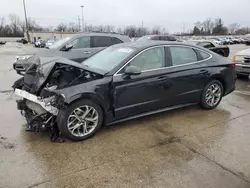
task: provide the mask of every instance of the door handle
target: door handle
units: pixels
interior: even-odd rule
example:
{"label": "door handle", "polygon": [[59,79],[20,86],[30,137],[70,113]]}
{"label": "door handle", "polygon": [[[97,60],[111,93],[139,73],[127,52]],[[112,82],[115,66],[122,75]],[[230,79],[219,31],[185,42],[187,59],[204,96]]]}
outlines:
{"label": "door handle", "polygon": [[207,74],[208,72],[208,70],[200,70],[200,74]]}
{"label": "door handle", "polygon": [[157,80],[164,81],[165,80],[169,80],[169,77],[165,76],[161,76],[157,78]]}
{"label": "door handle", "polygon": [[85,54],[90,54],[92,52],[88,51],[84,51]]}

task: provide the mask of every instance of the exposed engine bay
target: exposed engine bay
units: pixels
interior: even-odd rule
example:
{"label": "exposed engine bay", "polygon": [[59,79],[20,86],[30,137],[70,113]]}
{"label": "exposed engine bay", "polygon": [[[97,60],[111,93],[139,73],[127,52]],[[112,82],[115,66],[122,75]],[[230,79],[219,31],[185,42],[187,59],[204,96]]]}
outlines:
{"label": "exposed engine bay", "polygon": [[33,64],[27,71],[23,77],[16,81],[12,87],[14,88],[15,94],[23,98],[17,101],[17,106],[21,113],[27,120],[27,131],[33,131],[37,132],[49,129],[51,133],[51,140],[61,142],[60,133],[58,129],[56,120],[57,116],[59,110],[67,107],[67,104],[64,103],[64,96],[62,90],[69,87],[76,85],[81,84],[92,81],[97,79],[102,78],[102,75],[90,71],[83,68],[79,66],[75,66],[71,64],[54,62],[52,62],[42,65]]}

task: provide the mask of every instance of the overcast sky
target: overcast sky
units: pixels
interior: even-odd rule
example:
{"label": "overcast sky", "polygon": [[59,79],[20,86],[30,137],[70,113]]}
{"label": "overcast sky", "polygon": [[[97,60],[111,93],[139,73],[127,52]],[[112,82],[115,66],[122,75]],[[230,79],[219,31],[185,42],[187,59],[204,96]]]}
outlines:
{"label": "overcast sky", "polygon": [[[207,18],[222,18],[226,25],[237,21],[242,26],[250,26],[250,0],[26,0],[27,16],[36,19],[37,23],[43,26],[54,26],[62,22],[67,23],[71,21],[77,22],[78,14],[81,18],[81,10],[80,5],[84,5],[84,19],[87,24],[97,25],[104,24],[102,25],[109,24],[118,27],[124,27],[128,25],[142,25],[142,19],[145,27],[152,27],[156,26],[165,27],[170,32],[179,32],[183,30],[183,26],[185,25],[185,30],[191,29],[196,21],[203,20]],[[22,20],[24,18],[24,14],[22,0],[0,0],[0,16],[8,16],[8,14],[13,13],[18,14]]]}

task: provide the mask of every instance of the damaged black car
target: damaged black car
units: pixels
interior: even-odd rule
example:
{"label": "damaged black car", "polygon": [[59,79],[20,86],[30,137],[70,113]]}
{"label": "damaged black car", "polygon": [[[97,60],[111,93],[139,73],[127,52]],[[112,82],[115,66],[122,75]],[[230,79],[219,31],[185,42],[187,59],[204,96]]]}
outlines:
{"label": "damaged black car", "polygon": [[138,41],[140,42],[125,43],[112,46],[102,51],[80,64],[64,58],[33,57],[33,63],[22,78],[16,81],[13,86],[16,94],[23,98],[17,101],[18,108],[26,119],[29,130],[39,131],[43,129],[48,129],[55,133],[53,139],[57,139],[62,136],[75,141],[84,140],[94,135],[102,125],[107,125],[152,114],[174,109],[195,104],[200,104],[203,109],[212,109],[219,105],[222,97],[230,93],[234,90],[236,77],[233,63],[226,59],[206,49],[191,45],[172,42],[150,41]]}

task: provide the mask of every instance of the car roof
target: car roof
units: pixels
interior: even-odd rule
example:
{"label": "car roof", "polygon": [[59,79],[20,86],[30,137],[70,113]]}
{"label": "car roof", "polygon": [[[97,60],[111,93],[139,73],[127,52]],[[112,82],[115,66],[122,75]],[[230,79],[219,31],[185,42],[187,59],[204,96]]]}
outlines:
{"label": "car roof", "polygon": [[116,37],[124,41],[125,42],[129,42],[130,40],[128,36],[126,35],[124,35],[116,33],[78,33],[80,34],[75,34],[77,35],[73,36],[73,38],[77,38],[83,36],[103,36]]}
{"label": "car roof", "polygon": [[[137,41],[126,43],[122,43],[115,46],[120,47],[128,47],[135,48],[139,50],[148,48],[156,46],[165,45],[179,45],[183,46],[196,47],[197,49],[197,46],[190,44],[180,42],[170,41],[162,41],[152,40],[149,40],[145,41]],[[202,49],[204,50],[203,47]]]}
{"label": "car roof", "polygon": [[169,36],[176,37],[174,35],[168,34],[154,34],[150,35],[145,35],[150,37],[161,36]]}
{"label": "car roof", "polygon": [[188,41],[195,42],[211,42],[211,40],[207,40],[203,39],[205,40],[202,39],[200,40],[190,40]]}

